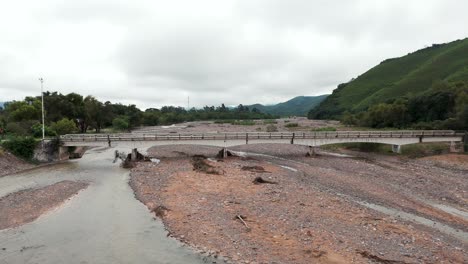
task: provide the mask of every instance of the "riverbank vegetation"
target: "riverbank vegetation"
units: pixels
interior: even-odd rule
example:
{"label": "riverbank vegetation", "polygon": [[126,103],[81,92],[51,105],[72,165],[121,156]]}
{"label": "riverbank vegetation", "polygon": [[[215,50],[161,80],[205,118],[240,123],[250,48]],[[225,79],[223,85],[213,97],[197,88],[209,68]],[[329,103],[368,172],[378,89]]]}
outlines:
{"label": "riverbank vegetation", "polygon": [[[84,96],[74,93],[65,95],[55,92],[44,92],[45,120],[45,135],[49,137],[77,132],[80,133],[110,131],[127,131],[135,127],[141,126],[168,125],[187,121],[208,120],[226,120],[231,123],[238,123],[244,125],[250,125],[253,119],[272,119],[276,116],[262,113],[255,108],[251,108],[241,105],[234,108],[228,108],[223,104],[217,107],[213,106],[206,106],[201,109],[192,108],[188,110],[181,107],[165,106],[159,109],[152,108],[141,110],[134,105],[125,105],[118,103],[102,102],[92,96]],[[8,102],[0,109],[0,136],[42,137],[41,112],[41,101],[39,97],[27,97],[23,100]]]}

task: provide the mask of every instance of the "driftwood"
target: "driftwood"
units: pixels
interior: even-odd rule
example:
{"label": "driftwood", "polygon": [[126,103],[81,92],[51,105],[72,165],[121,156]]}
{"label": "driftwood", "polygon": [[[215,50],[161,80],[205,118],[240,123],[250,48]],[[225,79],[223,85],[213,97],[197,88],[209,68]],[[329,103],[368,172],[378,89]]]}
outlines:
{"label": "driftwood", "polygon": [[241,215],[236,215],[236,218],[240,220],[247,229],[249,232],[251,229],[244,220],[243,218],[246,218]]}

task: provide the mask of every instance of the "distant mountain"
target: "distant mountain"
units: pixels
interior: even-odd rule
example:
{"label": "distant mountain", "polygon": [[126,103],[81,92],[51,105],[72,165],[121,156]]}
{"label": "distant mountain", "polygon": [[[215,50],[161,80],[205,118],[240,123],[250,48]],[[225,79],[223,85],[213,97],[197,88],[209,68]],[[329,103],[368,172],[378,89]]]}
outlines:
{"label": "distant mountain", "polygon": [[268,105],[256,104],[247,106],[251,109],[256,108],[262,112],[276,115],[285,116],[306,116],[308,112],[322,102],[329,95],[322,95],[318,96],[299,96],[285,102],[273,105]]}
{"label": "distant mountain", "polygon": [[349,82],[341,84],[334,90],[332,94],[317,107],[310,112],[309,118],[318,119],[339,119],[345,111],[356,113],[367,110],[371,106],[381,103],[390,103],[401,98],[408,98],[421,95],[422,93],[426,92],[439,82],[449,83],[449,85],[464,82],[468,82],[468,39],[464,39],[444,44],[435,44],[431,46],[398,58],[387,59],[378,65]]}

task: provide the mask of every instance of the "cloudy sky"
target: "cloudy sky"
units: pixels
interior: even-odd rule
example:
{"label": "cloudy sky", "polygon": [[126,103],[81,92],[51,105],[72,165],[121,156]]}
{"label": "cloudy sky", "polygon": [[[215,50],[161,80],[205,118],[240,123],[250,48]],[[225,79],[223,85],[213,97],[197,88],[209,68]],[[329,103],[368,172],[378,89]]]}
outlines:
{"label": "cloudy sky", "polygon": [[175,105],[185,106],[189,95],[192,106],[227,104],[276,103],[300,95],[318,95],[331,92],[338,84],[350,80],[386,58],[400,56],[435,43],[442,43],[468,37],[468,1],[460,0],[231,0],[192,1],[121,0],[29,0],[2,1],[0,12],[0,101],[20,99],[27,95],[40,94],[39,76],[45,78],[45,89],[64,93],[75,92],[94,95],[101,100],[135,104],[142,108]]}

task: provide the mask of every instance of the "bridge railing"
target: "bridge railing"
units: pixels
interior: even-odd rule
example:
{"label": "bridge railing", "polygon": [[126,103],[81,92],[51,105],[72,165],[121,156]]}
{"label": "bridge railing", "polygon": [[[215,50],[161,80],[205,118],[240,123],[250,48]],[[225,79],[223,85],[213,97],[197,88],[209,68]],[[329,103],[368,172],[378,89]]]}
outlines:
{"label": "bridge railing", "polygon": [[319,139],[342,138],[404,138],[427,137],[446,137],[459,135],[455,131],[449,130],[418,130],[416,131],[340,131],[300,132],[234,132],[212,133],[171,133],[139,134],[121,133],[123,134],[70,134],[61,136],[61,140],[65,142],[91,142],[114,141],[162,141],[185,140],[231,140],[279,139]]}

